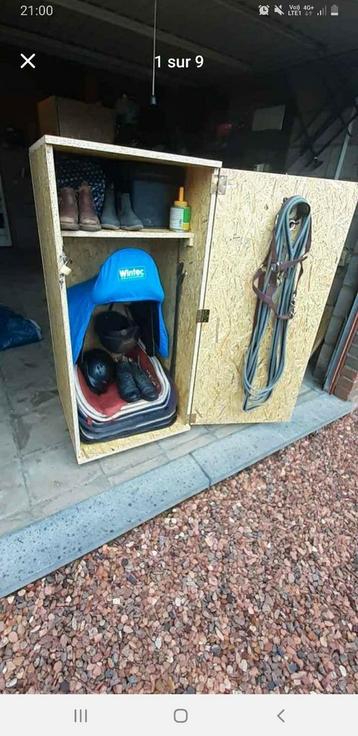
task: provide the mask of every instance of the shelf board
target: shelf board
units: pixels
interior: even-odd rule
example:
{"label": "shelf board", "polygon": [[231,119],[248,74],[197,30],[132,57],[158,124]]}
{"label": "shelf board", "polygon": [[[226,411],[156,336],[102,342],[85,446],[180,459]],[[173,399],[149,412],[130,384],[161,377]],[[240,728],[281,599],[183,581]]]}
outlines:
{"label": "shelf board", "polygon": [[100,231],[90,232],[91,231],[77,230],[73,231],[69,230],[63,230],[61,233],[63,238],[79,238],[84,237],[89,238],[93,238],[140,239],[182,239],[192,241],[195,233],[189,232],[177,232],[166,229],[145,229],[137,231],[113,230],[101,229]]}

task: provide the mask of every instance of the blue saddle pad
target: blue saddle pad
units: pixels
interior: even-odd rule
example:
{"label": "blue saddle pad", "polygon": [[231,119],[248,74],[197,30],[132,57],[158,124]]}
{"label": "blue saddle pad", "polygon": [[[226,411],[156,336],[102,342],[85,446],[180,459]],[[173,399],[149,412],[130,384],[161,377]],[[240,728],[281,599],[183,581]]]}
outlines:
{"label": "blue saddle pad", "polygon": [[157,303],[159,327],[156,348],[158,353],[165,359],[169,354],[169,342],[168,335],[162,312],[162,305],[165,296],[155,261],[149,254],[140,249],[128,249],[118,250],[105,260],[96,277],[87,281],[74,285],[67,290],[70,327],[73,362],[76,362],[81,351],[84,338],[95,306],[119,302],[129,303],[139,301],[152,301]]}

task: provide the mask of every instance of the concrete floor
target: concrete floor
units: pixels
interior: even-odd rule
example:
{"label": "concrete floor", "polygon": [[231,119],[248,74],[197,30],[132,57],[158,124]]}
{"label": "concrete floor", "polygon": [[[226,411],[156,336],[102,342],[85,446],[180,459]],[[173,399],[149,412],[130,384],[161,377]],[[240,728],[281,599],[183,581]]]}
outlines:
{"label": "concrete floor", "polygon": [[[235,472],[349,411],[351,406],[323,393],[308,378],[301,389],[295,421],[279,425],[227,425],[193,428],[190,432],[82,466],[77,465],[62,413],[57,394],[44,287],[40,265],[24,261],[20,269],[12,254],[2,265],[1,302],[37,321],[42,328],[44,339],[39,343],[6,351],[0,353],[0,453],[1,469],[0,488],[0,536],[23,528],[100,494],[122,488],[131,480],[151,481],[160,485],[160,479],[171,476],[177,466],[183,471],[183,463],[175,463],[180,459],[187,460],[187,469],[204,474],[205,487]],[[146,510],[142,520],[158,513],[155,502],[151,513]],[[186,490],[182,497],[190,495]],[[176,496],[174,503],[181,499]]]}

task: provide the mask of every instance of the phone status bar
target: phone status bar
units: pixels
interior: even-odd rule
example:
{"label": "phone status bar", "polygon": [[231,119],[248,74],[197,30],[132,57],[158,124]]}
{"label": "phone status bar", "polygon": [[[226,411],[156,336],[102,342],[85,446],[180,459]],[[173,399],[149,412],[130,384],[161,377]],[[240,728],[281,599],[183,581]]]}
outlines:
{"label": "phone status bar", "polygon": [[281,4],[258,4],[257,8],[259,16],[273,16],[277,19],[279,17],[286,17],[290,18],[299,17],[338,17],[341,13],[341,7],[337,4],[332,4],[328,5],[319,3],[314,5],[307,3],[299,4],[295,3]]}

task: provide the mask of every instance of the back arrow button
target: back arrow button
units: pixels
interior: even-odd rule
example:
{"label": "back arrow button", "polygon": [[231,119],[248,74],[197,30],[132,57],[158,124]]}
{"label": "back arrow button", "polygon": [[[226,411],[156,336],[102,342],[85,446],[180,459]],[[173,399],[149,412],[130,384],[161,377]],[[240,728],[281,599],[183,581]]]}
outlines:
{"label": "back arrow button", "polygon": [[285,721],[283,717],[282,716],[282,715],[285,711],[285,709],[281,710],[277,715],[277,716],[281,721],[281,722],[285,723]]}

